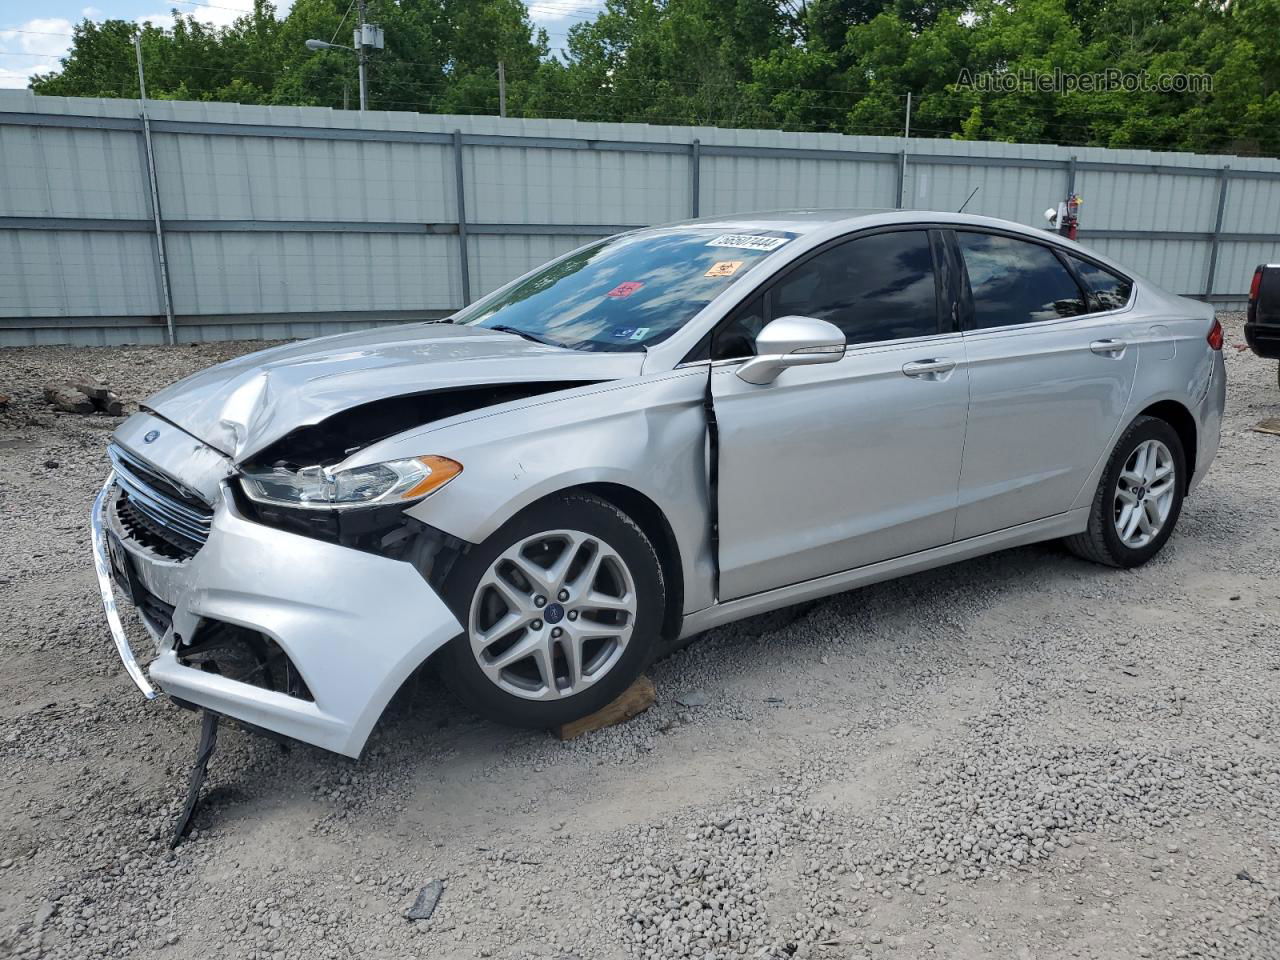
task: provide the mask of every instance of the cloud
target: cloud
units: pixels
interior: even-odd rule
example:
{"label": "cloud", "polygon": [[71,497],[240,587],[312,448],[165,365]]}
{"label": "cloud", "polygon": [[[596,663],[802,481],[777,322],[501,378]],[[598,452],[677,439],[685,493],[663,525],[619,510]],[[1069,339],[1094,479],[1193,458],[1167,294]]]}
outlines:
{"label": "cloud", "polygon": [[[20,89],[26,87],[34,74],[47,72],[60,68],[59,59],[68,53],[72,38],[73,23],[65,18],[34,18],[13,28],[0,28],[0,88]],[[194,3],[189,0],[167,0],[184,13],[188,12],[202,22],[221,27],[228,25],[241,15],[253,11],[253,0],[222,0]],[[174,19],[171,10],[132,18],[139,24],[149,22],[155,26],[165,28],[172,26]],[[100,22],[107,17],[99,8],[88,6],[81,11],[84,18]],[[282,18],[291,7],[293,0],[276,0],[277,16]]]}
{"label": "cloud", "polygon": [[564,21],[581,21],[593,19],[603,8],[604,4],[603,0],[540,0],[527,3],[530,18],[537,24],[550,28],[554,25],[567,26]]}
{"label": "cloud", "polygon": [[4,54],[0,69],[0,88],[25,88],[31,76],[36,73],[47,72],[59,66],[59,57],[65,55],[71,43],[72,22],[62,18],[36,18],[27,21],[14,28],[0,29],[0,54]]}
{"label": "cloud", "polygon": [[530,18],[536,26],[547,30],[552,52],[564,51],[567,42],[568,31],[574,24],[590,20],[603,10],[605,0],[533,0],[527,3]]}
{"label": "cloud", "polygon": [[[184,17],[188,15],[203,23],[219,27],[229,25],[239,17],[252,10],[252,0],[220,0],[217,6],[189,3],[178,0],[171,0],[173,7]],[[164,12],[144,15],[133,18],[139,24],[148,22],[157,27],[167,28],[173,25],[175,19],[171,9]]]}
{"label": "cloud", "polygon": [[[184,17],[190,16],[203,23],[219,27],[228,26],[241,16],[253,12],[253,0],[219,0],[215,3],[202,0],[195,2],[191,0],[168,0]],[[158,27],[167,27],[172,25],[174,18],[170,9],[162,13],[148,14],[133,18],[139,24],[149,22]],[[277,19],[283,19],[292,6],[293,0],[275,0],[276,13]]]}

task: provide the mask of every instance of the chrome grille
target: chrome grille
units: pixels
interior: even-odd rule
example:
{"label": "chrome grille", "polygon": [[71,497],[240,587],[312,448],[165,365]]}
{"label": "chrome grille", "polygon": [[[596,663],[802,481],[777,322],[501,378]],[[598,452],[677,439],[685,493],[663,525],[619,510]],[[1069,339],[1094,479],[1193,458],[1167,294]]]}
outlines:
{"label": "chrome grille", "polygon": [[213,516],[213,510],[201,500],[128,453],[122,448],[113,444],[108,449],[122,496],[117,498],[117,515],[133,538],[173,559],[188,559],[207,541]]}

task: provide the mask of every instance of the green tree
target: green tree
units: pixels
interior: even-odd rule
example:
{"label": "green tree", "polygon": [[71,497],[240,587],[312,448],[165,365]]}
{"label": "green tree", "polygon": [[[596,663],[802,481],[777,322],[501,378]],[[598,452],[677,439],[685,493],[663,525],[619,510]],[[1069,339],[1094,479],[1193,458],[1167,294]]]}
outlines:
{"label": "green tree", "polygon": [[[505,63],[510,115],[900,135],[907,94],[911,92],[913,136],[1280,154],[1280,0],[968,0],[947,7],[944,0],[608,0],[598,14],[572,27],[564,56],[551,57],[545,33],[535,28],[521,0],[369,0],[369,18],[385,27],[387,48],[369,57],[370,106],[376,109],[493,114],[498,111],[497,63]],[[60,69],[32,79],[35,92],[71,96],[136,97],[132,39],[140,32],[152,97],[339,107],[357,100],[355,63],[347,51],[308,52],[307,38],[351,42],[350,0],[298,0],[280,21],[267,0],[259,0],[252,11],[221,30],[184,15],[166,29],[117,21],[81,23]],[[960,83],[961,74],[1017,77],[1027,72],[1096,74],[1108,69],[1135,74],[1210,74],[1213,90],[986,91]]]}
{"label": "green tree", "polygon": [[751,64],[785,42],[787,18],[775,2],[768,0],[611,0],[595,20],[573,26],[569,34],[569,86],[576,114],[585,119],[646,121],[656,123],[686,123],[737,126],[766,121],[753,98],[743,96],[742,85],[752,79]]}

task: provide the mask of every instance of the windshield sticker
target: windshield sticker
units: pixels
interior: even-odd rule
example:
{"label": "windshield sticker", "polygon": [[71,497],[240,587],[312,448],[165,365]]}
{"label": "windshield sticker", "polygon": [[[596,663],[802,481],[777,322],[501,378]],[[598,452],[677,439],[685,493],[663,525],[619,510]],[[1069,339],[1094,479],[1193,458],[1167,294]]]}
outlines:
{"label": "windshield sticker", "polygon": [[703,275],[707,278],[718,278],[731,276],[743,265],[744,261],[739,260],[735,261],[719,261],[713,264],[709,270]]}
{"label": "windshield sticker", "polygon": [[649,332],[650,328],[645,327],[643,328],[637,328],[630,338],[632,340],[637,341],[645,339]]}
{"label": "windshield sticker", "polygon": [[626,327],[618,327],[613,329],[612,336],[616,339],[631,339],[636,331],[636,328]]}
{"label": "windshield sticker", "polygon": [[724,247],[772,252],[788,242],[790,238],[737,234],[719,235],[706,244],[710,247]]}
{"label": "windshield sticker", "polygon": [[624,298],[628,297],[643,287],[643,282],[632,282],[622,282],[605,295],[612,298]]}

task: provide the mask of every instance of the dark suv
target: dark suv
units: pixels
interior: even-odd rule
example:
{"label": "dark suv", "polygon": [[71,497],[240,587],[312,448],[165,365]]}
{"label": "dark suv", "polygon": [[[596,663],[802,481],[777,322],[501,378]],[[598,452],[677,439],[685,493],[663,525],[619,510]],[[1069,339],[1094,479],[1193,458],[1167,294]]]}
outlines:
{"label": "dark suv", "polygon": [[[1245,332],[1247,343],[1258,356],[1270,359],[1280,359],[1280,263],[1258,265],[1251,283]],[[1280,382],[1280,367],[1278,367],[1278,382]]]}

